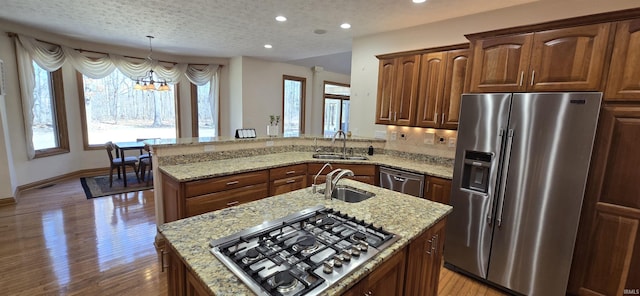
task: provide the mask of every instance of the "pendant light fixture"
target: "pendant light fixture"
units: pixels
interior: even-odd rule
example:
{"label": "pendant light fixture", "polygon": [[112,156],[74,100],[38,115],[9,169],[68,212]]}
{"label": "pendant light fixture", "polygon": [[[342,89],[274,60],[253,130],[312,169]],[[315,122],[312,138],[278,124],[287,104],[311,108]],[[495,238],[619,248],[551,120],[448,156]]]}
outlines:
{"label": "pendant light fixture", "polygon": [[[163,78],[157,77],[153,70],[149,70],[144,76],[136,78],[134,88],[136,90],[147,90],[156,91],[154,90],[163,91],[169,91],[170,89],[168,85],[169,80]],[[154,65],[152,55],[153,51],[151,42],[154,36],[149,35],[145,37],[149,38],[149,46],[150,50],[147,60],[149,60],[151,65]],[[158,87],[156,87],[156,83],[160,83]]]}

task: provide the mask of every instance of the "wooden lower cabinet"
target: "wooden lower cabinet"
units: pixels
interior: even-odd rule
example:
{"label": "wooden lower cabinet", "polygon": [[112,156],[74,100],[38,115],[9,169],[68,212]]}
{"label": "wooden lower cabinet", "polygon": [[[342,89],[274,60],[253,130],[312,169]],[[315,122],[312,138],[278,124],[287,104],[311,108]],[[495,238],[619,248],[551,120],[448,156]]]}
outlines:
{"label": "wooden lower cabinet", "polygon": [[193,274],[193,273],[187,270],[186,273],[186,296],[206,296],[213,295],[213,293],[208,292]]}
{"label": "wooden lower cabinet", "polygon": [[195,197],[186,198],[186,216],[188,217],[226,208],[261,199],[268,196],[269,188],[268,184],[263,183],[261,184],[248,185],[239,188],[206,194]]}
{"label": "wooden lower cabinet", "polygon": [[383,263],[374,270],[366,277],[359,282],[345,293],[342,295],[359,296],[363,295],[372,296],[381,295],[379,296],[394,295],[403,295],[405,276],[405,267],[406,253],[404,248],[402,250],[394,255],[388,260]]}
{"label": "wooden lower cabinet", "polygon": [[636,272],[640,266],[640,202],[640,155],[637,151],[640,146],[640,104],[617,104],[604,106],[601,111],[585,194],[568,288],[568,293],[574,295],[623,295],[626,288],[636,294],[640,288],[640,272]]}
{"label": "wooden lower cabinet", "polygon": [[185,295],[186,283],[186,267],[178,256],[176,252],[172,247],[165,243],[162,253],[163,258],[162,262],[163,266],[162,267],[165,273],[166,271],[168,290],[168,295],[172,295],[179,296]]}
{"label": "wooden lower cabinet", "polygon": [[451,191],[451,180],[430,176],[426,176],[426,179],[424,191],[425,198],[433,201],[445,204],[449,204]]}
{"label": "wooden lower cabinet", "polygon": [[411,243],[408,248],[405,287],[405,295],[420,295],[424,296],[437,295],[440,270],[443,258],[442,254],[444,245],[445,226],[446,220],[442,220],[432,227]]}
{"label": "wooden lower cabinet", "polygon": [[270,170],[270,196],[278,195],[307,187],[307,164],[297,164],[299,165],[294,165],[277,168]]}

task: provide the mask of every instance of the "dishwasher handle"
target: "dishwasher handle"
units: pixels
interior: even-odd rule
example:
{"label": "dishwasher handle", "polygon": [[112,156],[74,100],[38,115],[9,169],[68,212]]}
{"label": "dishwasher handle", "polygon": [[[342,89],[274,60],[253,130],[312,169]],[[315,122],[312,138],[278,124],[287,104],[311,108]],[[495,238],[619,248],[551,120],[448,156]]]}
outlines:
{"label": "dishwasher handle", "polygon": [[407,180],[408,179],[396,176],[393,176],[394,180],[400,182],[406,182]]}

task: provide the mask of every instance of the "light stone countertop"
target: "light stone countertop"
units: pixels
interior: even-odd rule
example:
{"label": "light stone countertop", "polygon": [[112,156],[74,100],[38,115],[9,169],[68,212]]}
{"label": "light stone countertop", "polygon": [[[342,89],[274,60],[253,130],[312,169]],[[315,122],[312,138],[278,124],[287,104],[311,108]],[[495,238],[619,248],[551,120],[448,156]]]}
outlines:
{"label": "light stone countertop", "polygon": [[347,203],[337,200],[325,200],[321,194],[313,194],[310,187],[229,208],[164,224],[158,227],[159,231],[177,251],[189,270],[207,287],[216,295],[253,295],[252,291],[245,285],[210,252],[209,241],[221,238],[268,221],[275,220],[296,212],[319,205],[335,209],[374,224],[401,236],[399,240],[359,267],[352,273],[329,288],[323,295],[339,295],[355,284],[397,251],[405,247],[413,240],[452,211],[452,207],[355,181],[344,179],[339,183],[372,192],[377,195],[359,203]]}
{"label": "light stone countertop", "polygon": [[[283,153],[279,153],[212,161],[199,162],[186,164],[160,166],[159,169],[181,182],[252,171],[272,168],[303,163],[324,163],[329,162],[337,169],[340,163],[369,164],[390,167],[447,179],[452,179],[453,172],[453,168],[444,166],[440,166],[418,161],[385,155],[379,155],[367,156],[370,160],[332,160],[314,159],[311,152],[287,152]],[[308,172],[314,174],[317,172]]]}

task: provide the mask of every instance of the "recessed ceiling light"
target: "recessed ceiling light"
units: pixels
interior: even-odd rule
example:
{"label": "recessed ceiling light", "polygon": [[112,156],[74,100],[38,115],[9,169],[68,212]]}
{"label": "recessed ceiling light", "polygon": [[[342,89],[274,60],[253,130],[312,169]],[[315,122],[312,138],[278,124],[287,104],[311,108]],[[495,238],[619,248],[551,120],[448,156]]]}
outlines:
{"label": "recessed ceiling light", "polygon": [[352,27],[351,26],[349,23],[344,23],[339,26],[344,29],[348,29]]}
{"label": "recessed ceiling light", "polygon": [[315,29],[313,32],[316,34],[321,35],[327,33],[327,31],[323,29]]}
{"label": "recessed ceiling light", "polygon": [[279,15],[279,17],[278,15],[275,19],[280,22],[283,22],[287,20],[288,19],[284,16]]}
{"label": "recessed ceiling light", "polygon": [[270,44],[266,44],[265,43],[264,48],[271,49],[272,47],[272,45]]}
{"label": "recessed ceiling light", "polygon": [[423,3],[427,1],[425,0],[412,0],[414,4],[415,3]]}

